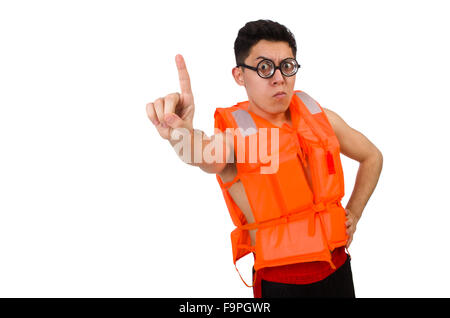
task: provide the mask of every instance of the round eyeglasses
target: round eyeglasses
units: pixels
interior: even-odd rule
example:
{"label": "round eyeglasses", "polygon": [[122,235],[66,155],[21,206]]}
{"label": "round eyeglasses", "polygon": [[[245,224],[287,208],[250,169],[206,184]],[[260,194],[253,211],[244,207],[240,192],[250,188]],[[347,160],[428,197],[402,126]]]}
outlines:
{"label": "round eyeglasses", "polygon": [[288,58],[281,61],[279,66],[275,66],[275,64],[272,60],[268,59],[264,59],[259,62],[256,67],[249,66],[243,63],[237,65],[237,67],[241,66],[257,72],[260,77],[265,79],[270,78],[274,75],[276,69],[280,69],[280,71],[284,76],[289,77],[295,75],[300,67],[297,61],[293,58]]}

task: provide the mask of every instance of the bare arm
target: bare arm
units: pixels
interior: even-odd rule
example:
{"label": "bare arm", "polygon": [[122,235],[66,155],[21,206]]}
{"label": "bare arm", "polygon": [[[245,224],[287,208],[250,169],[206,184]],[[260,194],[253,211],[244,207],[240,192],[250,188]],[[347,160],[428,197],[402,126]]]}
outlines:
{"label": "bare arm", "polygon": [[[182,160],[186,163],[198,167],[208,173],[212,173],[219,174],[226,166],[228,161],[234,157],[234,151],[232,143],[229,141],[232,139],[226,137],[225,133],[219,133],[215,134],[210,137],[206,135],[202,130],[195,129],[184,132],[184,138],[174,139],[170,138],[169,141],[172,146]],[[185,139],[189,140],[187,143]]]}
{"label": "bare arm", "polygon": [[[381,173],[383,162],[383,157],[381,152],[371,141],[358,131],[352,128],[336,113],[328,109],[323,108],[330,122],[339,141],[341,153],[348,157],[357,161],[360,163],[355,182],[354,188],[347,204],[346,208],[349,214],[347,225],[349,233],[352,237],[362,213],[378,182]],[[350,238],[348,245],[352,242]]]}

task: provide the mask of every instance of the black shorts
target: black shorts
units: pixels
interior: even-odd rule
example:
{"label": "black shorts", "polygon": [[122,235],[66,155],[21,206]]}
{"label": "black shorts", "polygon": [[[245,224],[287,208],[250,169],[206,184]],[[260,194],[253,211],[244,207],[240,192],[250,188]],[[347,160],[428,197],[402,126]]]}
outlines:
{"label": "black shorts", "polygon": [[309,284],[287,284],[262,280],[261,283],[261,294],[262,298],[291,297],[300,297],[305,298],[312,297],[319,298],[328,297],[355,298],[355,293],[350,262],[350,258],[348,256],[346,262],[333,273],[321,281]]}

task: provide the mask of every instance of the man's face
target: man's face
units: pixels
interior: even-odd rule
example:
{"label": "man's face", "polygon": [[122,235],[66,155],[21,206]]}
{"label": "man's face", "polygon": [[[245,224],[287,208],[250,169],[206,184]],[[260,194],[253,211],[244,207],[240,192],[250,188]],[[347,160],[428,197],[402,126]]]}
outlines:
{"label": "man's face", "polygon": [[[282,75],[278,68],[272,77],[267,79],[260,77],[254,70],[239,68],[239,72],[234,72],[236,81],[241,85],[245,86],[251,107],[256,107],[267,113],[276,114],[284,112],[288,109],[293,93],[296,76],[286,77]],[[249,56],[245,60],[245,64],[255,67],[262,59],[267,58],[271,60],[278,66],[283,59],[290,58],[295,58],[292,51],[287,42],[274,42],[265,40],[261,40],[251,48]]]}

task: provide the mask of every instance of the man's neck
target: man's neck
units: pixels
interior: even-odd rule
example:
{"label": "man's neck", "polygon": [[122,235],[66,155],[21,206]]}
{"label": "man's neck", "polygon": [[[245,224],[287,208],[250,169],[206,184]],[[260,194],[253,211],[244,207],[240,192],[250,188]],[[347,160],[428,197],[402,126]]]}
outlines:
{"label": "man's neck", "polygon": [[268,121],[277,126],[281,126],[285,123],[291,124],[291,119],[289,107],[285,112],[275,113],[276,114],[266,112],[251,101],[249,101],[249,103],[248,110],[263,118]]}

